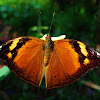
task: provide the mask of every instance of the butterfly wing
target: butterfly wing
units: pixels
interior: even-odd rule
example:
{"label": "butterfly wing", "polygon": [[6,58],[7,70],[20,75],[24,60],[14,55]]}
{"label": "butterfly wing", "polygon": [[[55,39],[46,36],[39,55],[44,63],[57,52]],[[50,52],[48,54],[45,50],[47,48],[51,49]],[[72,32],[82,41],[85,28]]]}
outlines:
{"label": "butterfly wing", "polygon": [[39,86],[42,80],[44,71],[43,64],[43,43],[45,43],[41,40],[37,38],[31,37],[21,37],[17,38],[6,43],[0,46],[0,58],[3,58],[7,63],[7,64],[11,70],[15,72],[16,74],[26,81],[36,86]]}
{"label": "butterfly wing", "polygon": [[75,81],[76,80],[86,72],[92,68],[97,67],[95,66],[100,66],[100,53],[99,53],[96,51],[87,46],[83,43],[78,41],[73,40],[69,40],[65,39],[66,40],[59,40],[54,42],[54,48],[52,53],[51,54],[50,60],[48,66],[46,68],[45,74],[46,80],[45,78],[46,83],[46,87],[49,89],[65,85],[69,84]]}

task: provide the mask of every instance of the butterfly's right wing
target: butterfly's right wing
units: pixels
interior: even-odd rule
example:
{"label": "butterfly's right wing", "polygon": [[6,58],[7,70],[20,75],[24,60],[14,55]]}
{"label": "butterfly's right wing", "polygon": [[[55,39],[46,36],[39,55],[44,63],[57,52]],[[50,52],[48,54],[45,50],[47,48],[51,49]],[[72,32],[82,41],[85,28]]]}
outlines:
{"label": "butterfly's right wing", "polygon": [[41,40],[37,38],[31,37],[21,37],[11,40],[4,44],[0,46],[0,58],[4,59],[6,62],[9,68],[13,71],[19,76],[26,81],[38,87],[40,84],[42,80],[44,71],[43,62],[43,43],[45,43]]}
{"label": "butterfly's right wing", "polygon": [[83,43],[75,40],[63,39],[65,40],[62,40],[54,41],[54,46],[53,50],[51,54],[50,60],[48,66],[46,66],[45,76],[46,78],[46,86],[48,89],[52,89],[53,88],[62,86],[67,85],[73,82],[78,79],[78,78],[84,74],[89,70],[92,68],[97,67],[95,66],[100,66],[100,53],[94,50]]}

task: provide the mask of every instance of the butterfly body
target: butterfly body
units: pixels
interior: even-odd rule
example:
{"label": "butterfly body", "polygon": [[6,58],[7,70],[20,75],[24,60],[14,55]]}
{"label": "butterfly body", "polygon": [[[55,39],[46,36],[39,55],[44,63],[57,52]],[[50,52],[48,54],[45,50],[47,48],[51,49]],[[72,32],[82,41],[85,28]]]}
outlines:
{"label": "butterfly body", "polygon": [[50,34],[49,33],[46,37],[46,40],[42,40],[34,37],[21,37],[11,40],[6,43],[1,45],[0,48],[0,58],[4,59],[6,62],[9,68],[16,73],[16,75],[20,76],[21,78],[37,87],[40,85],[43,78],[44,76],[45,78],[46,87],[49,89],[61,86],[67,85],[75,81],[76,80],[86,72],[92,68],[99,66],[100,66],[100,53],[91,48],[83,43],[79,41],[68,39],[64,39],[60,40],[52,41]]}
{"label": "butterfly body", "polygon": [[51,39],[51,37],[48,33],[48,37],[47,35],[46,40],[44,44],[44,66],[46,67],[48,65],[51,53],[52,53],[54,47],[54,43]]}

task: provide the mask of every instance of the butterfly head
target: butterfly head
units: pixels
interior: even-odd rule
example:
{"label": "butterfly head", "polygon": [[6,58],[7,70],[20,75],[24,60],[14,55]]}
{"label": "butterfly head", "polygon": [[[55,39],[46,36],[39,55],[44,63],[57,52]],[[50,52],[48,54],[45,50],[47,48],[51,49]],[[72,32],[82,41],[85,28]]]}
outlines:
{"label": "butterfly head", "polygon": [[46,41],[51,41],[51,38],[50,33],[48,33],[45,38]]}

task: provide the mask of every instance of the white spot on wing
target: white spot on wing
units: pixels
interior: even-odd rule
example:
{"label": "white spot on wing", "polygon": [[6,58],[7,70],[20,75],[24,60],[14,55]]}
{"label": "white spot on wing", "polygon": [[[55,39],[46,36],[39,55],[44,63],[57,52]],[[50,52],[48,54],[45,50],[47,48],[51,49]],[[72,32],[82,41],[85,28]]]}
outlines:
{"label": "white spot on wing", "polygon": [[99,56],[100,58],[100,53],[92,49],[90,50],[93,52],[91,52],[94,56],[94,53],[96,53],[98,58]]}
{"label": "white spot on wing", "polygon": [[100,53],[97,52],[97,56],[100,57]]}
{"label": "white spot on wing", "polygon": [[2,46],[1,44],[0,49],[1,51]]}

